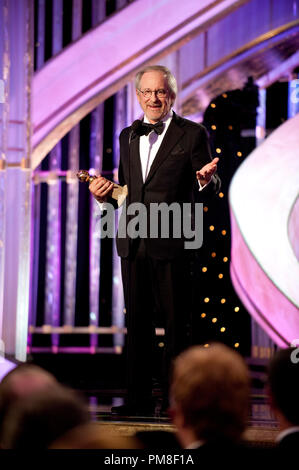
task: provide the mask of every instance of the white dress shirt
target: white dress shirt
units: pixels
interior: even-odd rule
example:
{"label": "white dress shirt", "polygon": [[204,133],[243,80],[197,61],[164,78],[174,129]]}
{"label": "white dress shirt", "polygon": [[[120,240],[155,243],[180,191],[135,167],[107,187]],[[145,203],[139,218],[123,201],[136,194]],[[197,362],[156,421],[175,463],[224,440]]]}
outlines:
{"label": "white dress shirt", "polygon": [[[163,131],[159,136],[153,129],[148,135],[144,135],[140,136],[139,150],[141,162],[143,182],[145,182],[150,170],[152,164],[154,160],[162,142],[168,128],[172,119],[173,113],[171,109],[168,113],[162,120],[164,126]],[[147,117],[144,115],[144,123],[150,123]]]}

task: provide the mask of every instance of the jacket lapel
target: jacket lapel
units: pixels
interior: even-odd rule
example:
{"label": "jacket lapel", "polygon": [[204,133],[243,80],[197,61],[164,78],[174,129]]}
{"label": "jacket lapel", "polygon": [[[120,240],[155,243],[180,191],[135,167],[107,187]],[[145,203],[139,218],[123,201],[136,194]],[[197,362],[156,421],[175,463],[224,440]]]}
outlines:
{"label": "jacket lapel", "polygon": [[130,166],[130,172],[131,178],[133,178],[136,182],[136,179],[142,183],[143,181],[141,164],[139,148],[140,137],[136,137],[130,142],[129,146]]}
{"label": "jacket lapel", "polygon": [[[180,124],[180,118],[173,112],[173,117],[171,122],[168,128],[158,151],[154,160],[151,166],[150,170],[146,179],[145,184],[149,182],[159,167],[168,156],[172,149],[184,133],[184,130],[180,127],[179,122]],[[139,158],[139,166],[140,164],[140,156]]]}

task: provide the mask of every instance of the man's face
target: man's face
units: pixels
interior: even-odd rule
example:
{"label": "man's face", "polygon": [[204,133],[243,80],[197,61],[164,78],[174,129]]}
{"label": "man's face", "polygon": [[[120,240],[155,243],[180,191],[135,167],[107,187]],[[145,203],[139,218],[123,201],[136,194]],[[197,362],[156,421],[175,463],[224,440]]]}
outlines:
{"label": "man's face", "polygon": [[157,71],[151,71],[144,73],[141,79],[139,87],[141,91],[150,90],[152,91],[165,90],[167,94],[163,97],[158,97],[156,93],[151,93],[151,97],[145,98],[139,90],[136,90],[137,97],[141,107],[144,112],[150,123],[154,124],[162,119],[166,116],[170,109],[173,101],[165,79],[163,72]]}

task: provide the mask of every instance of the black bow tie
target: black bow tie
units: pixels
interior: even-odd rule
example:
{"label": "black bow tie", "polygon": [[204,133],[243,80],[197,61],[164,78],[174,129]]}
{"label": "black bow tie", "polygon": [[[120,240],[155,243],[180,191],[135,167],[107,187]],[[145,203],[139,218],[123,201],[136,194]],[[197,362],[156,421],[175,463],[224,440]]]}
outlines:
{"label": "black bow tie", "polygon": [[141,135],[148,135],[152,130],[157,134],[159,135],[162,134],[164,127],[164,125],[162,121],[157,122],[159,123],[154,124],[146,123],[142,123],[141,129],[143,134]]}
{"label": "black bow tie", "polygon": [[143,135],[147,135],[152,131],[159,135],[162,134],[164,127],[164,123],[161,121],[155,124],[145,123],[139,120],[137,120],[133,122],[132,127],[133,132],[137,135],[141,136]]}

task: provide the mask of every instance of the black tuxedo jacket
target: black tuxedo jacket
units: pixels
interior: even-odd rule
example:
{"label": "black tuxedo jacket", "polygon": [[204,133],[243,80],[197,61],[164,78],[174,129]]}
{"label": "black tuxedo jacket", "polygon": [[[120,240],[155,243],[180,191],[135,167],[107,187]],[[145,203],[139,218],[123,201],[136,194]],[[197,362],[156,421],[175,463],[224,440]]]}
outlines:
{"label": "black tuxedo jacket", "polygon": [[[170,204],[176,202],[180,204],[191,203],[218,191],[220,187],[220,181],[218,176],[214,175],[209,185],[200,192],[195,172],[211,161],[211,154],[206,129],[201,125],[180,117],[173,112],[173,117],[150,169],[147,179],[143,182],[139,148],[139,137],[133,135],[131,127],[125,128],[120,135],[120,154],[119,179],[120,185],[128,185],[128,196],[126,202],[126,207],[134,202],[143,203],[149,212],[151,203],[165,203]],[[171,222],[170,227],[170,238],[163,238],[159,236],[155,238],[145,237],[147,252],[151,257],[161,259],[172,259],[181,254],[184,247],[184,236],[177,238],[171,236],[172,231]],[[119,256],[124,258],[128,257],[132,248],[134,241],[127,236],[120,238],[120,229],[117,238],[117,248]],[[130,220],[124,210],[120,222],[124,228]],[[148,234],[149,232],[149,217],[148,219]]]}

